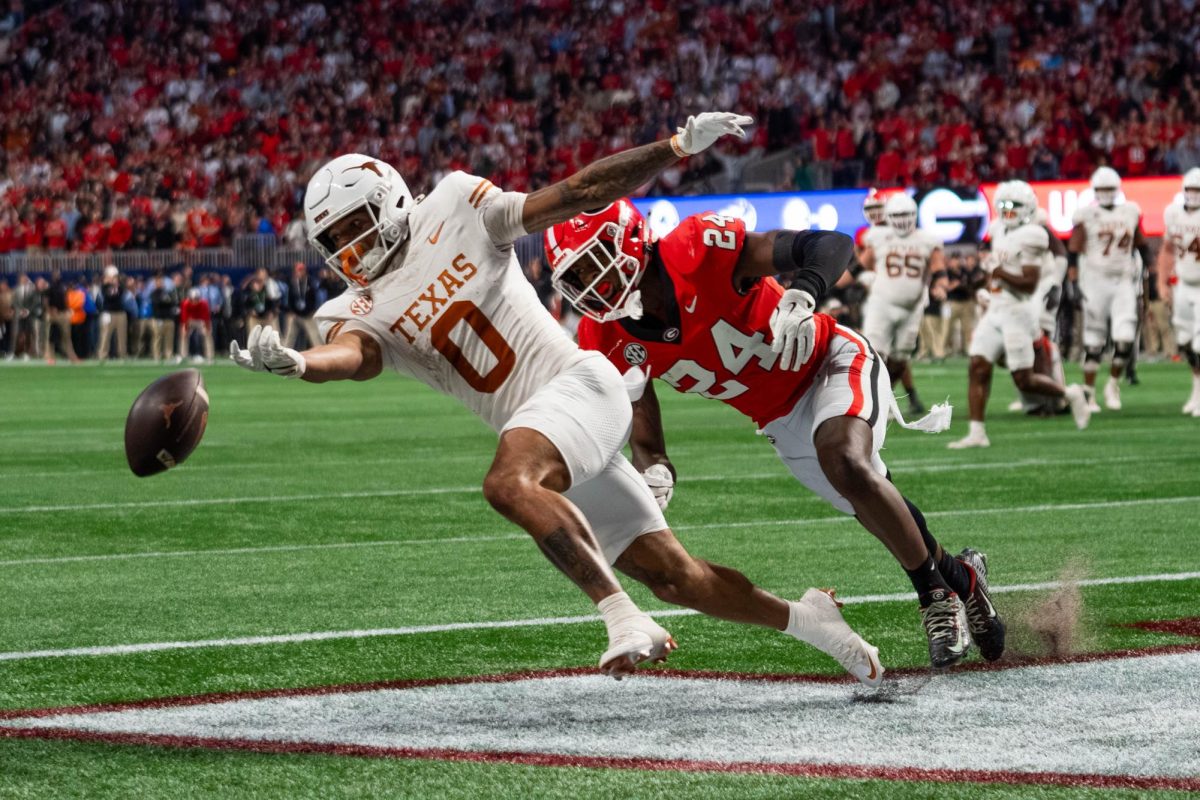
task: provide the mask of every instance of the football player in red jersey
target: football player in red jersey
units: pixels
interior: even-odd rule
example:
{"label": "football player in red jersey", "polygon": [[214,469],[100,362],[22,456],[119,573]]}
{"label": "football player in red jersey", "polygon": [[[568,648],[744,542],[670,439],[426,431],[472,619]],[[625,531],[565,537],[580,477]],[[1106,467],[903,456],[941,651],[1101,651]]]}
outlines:
{"label": "football player in red jersey", "polygon": [[[898,492],[880,456],[889,412],[899,419],[886,370],[863,336],[813,311],[851,263],[853,242],[841,233],[817,231],[749,233],[740,220],[712,213],[690,217],[656,243],[647,243],[645,222],[627,199],[595,212],[582,214],[546,230],[545,243],[556,288],[585,316],[579,327],[580,345],[603,353],[631,378],[657,378],[677,390],[723,401],[753,419],[797,479],[845,513],[851,513],[886,546],[905,569],[917,591],[933,666],[946,668],[965,657],[972,633],[985,659],[998,659],[1004,649],[1004,627],[987,594],[985,556],[971,549],[951,558],[930,534],[920,511]],[[666,452],[658,402],[649,379],[635,404],[631,443],[634,462],[664,507],[672,494],[676,474]],[[913,426],[934,430],[949,408],[937,411]],[[785,291],[774,276],[787,275],[793,288]]]}

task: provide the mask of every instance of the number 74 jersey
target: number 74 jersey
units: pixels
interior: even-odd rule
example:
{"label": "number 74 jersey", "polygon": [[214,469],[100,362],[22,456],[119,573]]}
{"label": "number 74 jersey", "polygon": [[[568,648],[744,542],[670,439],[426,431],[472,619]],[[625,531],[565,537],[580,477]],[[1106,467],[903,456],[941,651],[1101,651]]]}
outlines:
{"label": "number 74 jersey", "polygon": [[520,224],[524,194],[502,192],[486,180],[456,171],[439,183],[411,212],[409,241],[396,257],[399,262],[362,292],[350,291],[323,304],[315,318],[326,343],[345,331],[362,331],[379,342],[385,365],[458,399],[497,431],[529,397],[563,371],[585,357],[543,306],[517,263],[511,241],[525,232]]}
{"label": "number 74 jersey", "polygon": [[741,292],[733,284],[733,274],[746,237],[743,221],[714,214],[689,217],[655,244],[647,270],[657,270],[667,295],[666,319],[659,325],[647,318],[637,321],[627,318],[603,324],[585,318],[578,330],[580,347],[602,353],[623,372],[635,366],[679,391],[725,402],[756,421],[759,427],[790,412],[811,385],[827,353],[835,321],[823,314],[815,314],[816,338],[813,355],[798,373],[777,368],[778,355],[771,351],[770,317],[784,290],[773,278],[762,278]]}

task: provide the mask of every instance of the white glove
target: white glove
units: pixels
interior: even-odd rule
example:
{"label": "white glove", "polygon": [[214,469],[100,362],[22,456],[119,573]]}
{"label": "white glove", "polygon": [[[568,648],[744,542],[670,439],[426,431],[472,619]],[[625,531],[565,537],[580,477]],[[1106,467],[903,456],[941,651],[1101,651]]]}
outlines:
{"label": "white glove", "polygon": [[990,306],[991,298],[991,292],[985,288],[977,289],[975,296],[976,303],[985,309],[986,309]]}
{"label": "white glove", "polygon": [[722,136],[731,134],[744,139],[746,134],[742,126],[753,124],[753,117],[726,112],[707,112],[689,117],[685,126],[677,129],[677,134],[671,137],[670,142],[673,149],[680,158],[702,152]]}
{"label": "white glove", "polygon": [[643,474],[643,479],[650,489],[660,509],[665,511],[673,495],[673,489],[675,481],[670,471],[665,465],[656,464],[649,467]]}
{"label": "white glove", "polygon": [[815,301],[806,291],[790,289],[784,292],[770,319],[770,327],[773,337],[772,352],[782,354],[779,364],[782,369],[797,371],[811,358],[815,345],[816,328],[814,319]]}
{"label": "white glove", "polygon": [[236,341],[231,342],[230,353],[231,359],[240,366],[255,371],[264,371],[290,378],[299,378],[305,373],[306,363],[302,354],[290,348],[283,347],[280,341],[279,333],[270,326],[260,326],[253,328],[248,338],[247,349],[242,350]]}

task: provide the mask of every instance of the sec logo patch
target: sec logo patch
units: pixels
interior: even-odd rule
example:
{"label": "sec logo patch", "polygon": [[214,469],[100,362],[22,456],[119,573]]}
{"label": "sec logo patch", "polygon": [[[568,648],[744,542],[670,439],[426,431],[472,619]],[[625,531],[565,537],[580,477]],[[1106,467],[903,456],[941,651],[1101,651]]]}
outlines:
{"label": "sec logo patch", "polygon": [[373,301],[370,295],[361,295],[353,301],[350,306],[351,313],[355,315],[366,315],[373,309]]}
{"label": "sec logo patch", "polygon": [[624,350],[624,357],[628,364],[632,366],[638,366],[644,363],[647,358],[647,351],[643,346],[637,343],[629,343]]}

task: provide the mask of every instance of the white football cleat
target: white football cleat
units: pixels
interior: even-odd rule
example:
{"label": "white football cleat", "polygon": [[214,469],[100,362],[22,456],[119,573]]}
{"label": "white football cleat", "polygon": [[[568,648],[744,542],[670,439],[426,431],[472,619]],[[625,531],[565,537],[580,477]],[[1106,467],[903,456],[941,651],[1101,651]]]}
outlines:
{"label": "white football cleat", "polygon": [[1086,392],[1082,386],[1077,384],[1072,384],[1066,388],[1065,397],[1069,403],[1076,426],[1080,430],[1087,429],[1092,413]]}
{"label": "white football cleat", "polygon": [[1019,398],[1010,403],[1006,409],[1011,413],[1018,413],[1024,411],[1024,405],[1022,400]]}
{"label": "white football cleat", "polygon": [[1096,400],[1096,394],[1094,386],[1083,385],[1082,387],[1088,400],[1089,411],[1093,414],[1101,413],[1102,409]]}
{"label": "white football cleat", "polygon": [[1182,414],[1187,415],[1196,416],[1197,412],[1200,411],[1200,396],[1193,394],[1182,408]]}
{"label": "white football cleat", "polygon": [[609,647],[600,658],[599,666],[602,672],[618,680],[634,672],[636,666],[646,661],[657,663],[665,662],[668,654],[678,647],[670,634],[645,613],[621,622],[616,629],[609,631]]}
{"label": "white football cleat", "polygon": [[1105,405],[1107,409],[1116,411],[1122,408],[1119,385],[1116,379],[1109,379],[1105,385],[1104,391]]}
{"label": "white football cleat", "polygon": [[977,434],[970,433],[961,439],[951,442],[947,445],[948,449],[986,448],[990,446],[990,441],[985,433]]}
{"label": "white football cleat", "polygon": [[882,682],[885,670],[878,656],[878,648],[868,643],[847,624],[840,611],[841,603],[836,600],[834,590],[809,588],[800,600],[789,604],[796,607],[792,616],[805,619],[803,640],[832,657],[855,678],[868,687],[877,688]]}

